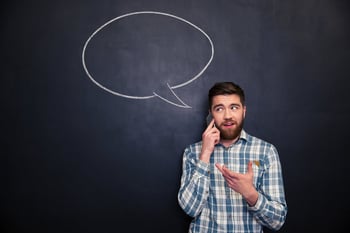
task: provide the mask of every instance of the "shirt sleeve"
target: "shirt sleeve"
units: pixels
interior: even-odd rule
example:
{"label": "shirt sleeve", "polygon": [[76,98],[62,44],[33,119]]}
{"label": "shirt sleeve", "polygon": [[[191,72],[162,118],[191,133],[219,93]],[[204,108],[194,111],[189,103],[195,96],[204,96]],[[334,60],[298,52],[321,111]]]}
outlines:
{"label": "shirt sleeve", "polygon": [[281,228],[285,221],[287,212],[287,206],[285,198],[284,190],[281,167],[277,151],[274,147],[271,147],[267,157],[267,161],[265,167],[265,171],[262,178],[262,183],[258,190],[259,194],[258,199],[255,205],[247,207],[254,216],[259,223],[273,230],[277,230]]}
{"label": "shirt sleeve", "polygon": [[178,202],[181,207],[189,216],[194,217],[201,213],[202,210],[207,201],[209,193],[209,185],[210,181],[209,177],[210,173],[209,164],[206,163],[198,159],[198,156],[194,153],[189,150],[191,149],[186,149],[183,156],[182,175],[180,188],[178,194]]}

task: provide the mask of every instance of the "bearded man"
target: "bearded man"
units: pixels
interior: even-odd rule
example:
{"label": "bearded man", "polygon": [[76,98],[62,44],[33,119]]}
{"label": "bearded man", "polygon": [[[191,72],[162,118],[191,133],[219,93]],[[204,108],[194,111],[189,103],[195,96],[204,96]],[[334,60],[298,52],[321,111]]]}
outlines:
{"label": "bearded man", "polygon": [[243,130],[244,121],[246,113],[245,96],[243,89],[235,83],[229,82],[222,82],[214,85],[209,91],[209,113],[212,118],[202,135],[202,141],[190,145],[184,150],[181,184],[178,194],[179,205],[189,216],[193,217],[189,229],[189,233],[234,233],[263,232],[264,227],[274,230],[279,230],[285,222],[287,211],[280,160],[277,150],[272,144],[250,135]]}

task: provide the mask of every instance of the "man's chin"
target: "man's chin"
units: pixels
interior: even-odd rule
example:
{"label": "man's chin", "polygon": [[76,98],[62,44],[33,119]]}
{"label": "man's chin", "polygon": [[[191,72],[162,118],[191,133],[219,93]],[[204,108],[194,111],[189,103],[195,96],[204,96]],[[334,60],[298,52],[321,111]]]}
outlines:
{"label": "man's chin", "polygon": [[233,140],[237,138],[240,134],[240,130],[239,132],[234,131],[236,132],[220,132],[221,139],[226,140]]}
{"label": "man's chin", "polygon": [[226,140],[233,140],[237,138],[241,133],[241,129],[237,130],[232,130],[228,131],[224,130],[220,130],[220,135],[221,139]]}

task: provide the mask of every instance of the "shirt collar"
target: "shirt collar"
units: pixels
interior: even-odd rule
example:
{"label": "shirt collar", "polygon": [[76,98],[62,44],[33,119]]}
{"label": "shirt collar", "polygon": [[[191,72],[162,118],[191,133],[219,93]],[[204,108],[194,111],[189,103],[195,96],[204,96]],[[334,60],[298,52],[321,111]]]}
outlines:
{"label": "shirt collar", "polygon": [[240,136],[238,140],[242,140],[240,139],[247,141],[251,141],[249,139],[249,135],[246,133],[247,132],[242,129]]}

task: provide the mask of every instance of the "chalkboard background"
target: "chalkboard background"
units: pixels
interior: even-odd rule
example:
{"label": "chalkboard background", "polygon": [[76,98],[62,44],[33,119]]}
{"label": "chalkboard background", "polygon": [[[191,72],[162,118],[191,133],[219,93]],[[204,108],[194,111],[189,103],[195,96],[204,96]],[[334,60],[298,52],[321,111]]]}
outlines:
{"label": "chalkboard background", "polygon": [[[347,224],[345,214],[349,207],[349,154],[347,150],[350,115],[348,81],[350,70],[350,4],[346,1],[324,0],[255,1],[251,0],[166,0],[32,1],[17,0],[1,4],[1,24],[2,135],[1,161],[4,173],[1,191],[2,232],[98,233],[103,232],[156,232],[179,233],[187,232],[190,219],[178,206],[177,193],[180,182],[182,153],[185,146],[201,139],[207,108],[207,91],[217,81],[235,81],[245,89],[247,97],[246,131],[272,143],[278,148],[283,168],[286,196],[289,209],[287,220],[280,232],[340,232]],[[187,20],[205,31],[213,41],[215,52],[213,60],[203,74],[191,83],[175,90],[177,96],[192,108],[182,108],[167,103],[159,98],[133,99],[113,95],[94,84],[89,78],[82,65],[82,55],[84,44],[94,31],[110,20],[122,15],[138,11],[153,11],[169,13]],[[165,16],[143,15],[119,20],[95,37],[87,50],[86,59],[89,69],[96,80],[112,90],[134,96],[145,96],[169,84],[176,85],[187,81],[202,69],[211,56],[210,44],[204,35],[187,24]]]}

